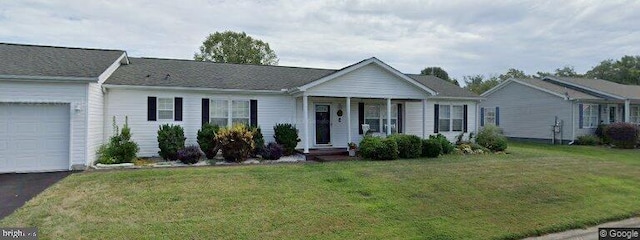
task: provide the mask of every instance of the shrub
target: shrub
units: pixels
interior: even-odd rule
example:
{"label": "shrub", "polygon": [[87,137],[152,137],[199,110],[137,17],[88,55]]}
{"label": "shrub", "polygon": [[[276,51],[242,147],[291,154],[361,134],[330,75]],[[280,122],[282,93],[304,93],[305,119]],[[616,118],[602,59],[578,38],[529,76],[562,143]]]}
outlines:
{"label": "shrub", "polygon": [[597,145],[600,143],[600,139],[598,136],[594,135],[584,135],[578,137],[576,142],[574,142],[578,145],[590,145],[592,146]]}
{"label": "shrub", "polygon": [[266,146],[262,148],[261,153],[262,158],[268,160],[276,160],[282,157],[284,151],[283,147],[279,144],[274,142],[269,142]]}
{"label": "shrub", "polygon": [[265,146],[264,138],[262,133],[261,132],[261,128],[259,127],[250,127],[253,137],[254,144],[255,148],[253,152],[252,151],[252,156],[255,156],[262,153],[262,151]]}
{"label": "shrub", "polygon": [[181,125],[177,125],[164,124],[159,127],[158,134],[157,138],[160,150],[158,153],[163,159],[168,160],[177,160],[177,151],[185,147],[185,142],[184,131]]}
{"label": "shrub", "polygon": [[246,125],[240,124],[236,124],[229,128],[220,128],[216,136],[216,139],[221,146],[223,156],[226,161],[233,162],[241,162],[248,158],[255,147],[253,139],[252,133]]}
{"label": "shrub", "polygon": [[108,143],[101,145],[97,152],[98,157],[95,163],[109,164],[130,163],[135,158],[137,153],[139,150],[138,144],[131,140],[131,134],[130,129],[128,126],[128,119],[129,118],[125,117],[125,123],[119,132],[118,127],[116,124],[115,115],[113,118],[113,123],[114,135],[110,139]]}
{"label": "shrub", "polygon": [[618,123],[614,123],[609,125],[606,129],[605,135],[608,137],[616,148],[621,148],[630,149],[635,147],[638,141],[638,128],[635,124],[627,123],[620,122]]}
{"label": "shrub", "polygon": [[398,158],[398,146],[395,140],[388,138],[384,139],[380,137],[365,136],[365,138],[360,142],[359,151],[362,157],[369,159],[378,160],[393,160]]}
{"label": "shrub", "polygon": [[215,139],[216,134],[219,129],[218,125],[213,125],[209,123],[205,123],[202,127],[197,133],[197,142],[204,153],[207,159],[213,159],[216,155],[220,147],[218,143]]}
{"label": "shrub", "polygon": [[478,133],[476,137],[476,141],[479,145],[484,147],[494,152],[500,151],[504,151],[508,145],[506,137],[502,134],[501,129],[495,126],[491,125],[487,125],[481,129]]}
{"label": "shrub", "polygon": [[179,150],[177,153],[177,157],[182,163],[189,164],[194,164],[196,163],[205,155],[197,145],[191,145]]}
{"label": "shrub", "polygon": [[599,138],[600,138],[602,144],[610,144],[611,142],[611,141],[606,134],[606,129],[607,131],[608,125],[606,124],[599,124],[596,129],[594,134]]}
{"label": "shrub", "polygon": [[430,138],[428,139],[422,139],[422,149],[421,156],[424,157],[434,158],[439,156],[442,152],[442,145],[440,141],[434,138]]}
{"label": "shrub", "polygon": [[414,135],[398,134],[392,134],[389,138],[394,140],[398,146],[399,156],[401,158],[417,158],[421,156],[422,150],[422,142],[420,138]]}
{"label": "shrub", "polygon": [[297,145],[300,140],[298,137],[298,131],[295,126],[291,124],[286,123],[284,124],[278,124],[274,126],[274,137],[277,143],[282,145],[284,149],[284,154],[289,155],[293,154]]}
{"label": "shrub", "polygon": [[438,135],[430,135],[429,138],[438,141],[441,145],[442,150],[442,154],[448,154],[452,153],[455,148],[455,147],[445,136],[441,134],[436,134]]}

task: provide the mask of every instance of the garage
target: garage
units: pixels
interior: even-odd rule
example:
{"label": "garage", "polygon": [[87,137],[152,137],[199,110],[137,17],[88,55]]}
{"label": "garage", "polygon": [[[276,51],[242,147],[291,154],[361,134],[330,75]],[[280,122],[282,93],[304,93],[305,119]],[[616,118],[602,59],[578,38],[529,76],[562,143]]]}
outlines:
{"label": "garage", "polygon": [[58,103],[0,103],[0,172],[28,172],[69,170],[70,163],[69,159],[70,127],[70,105]]}

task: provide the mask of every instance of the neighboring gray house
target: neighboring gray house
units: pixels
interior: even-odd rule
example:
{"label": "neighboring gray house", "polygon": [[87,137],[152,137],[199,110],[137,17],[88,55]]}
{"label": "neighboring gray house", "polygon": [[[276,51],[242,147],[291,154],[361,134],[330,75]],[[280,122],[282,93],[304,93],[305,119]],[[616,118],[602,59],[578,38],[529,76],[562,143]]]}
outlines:
{"label": "neighboring gray house", "polygon": [[[570,142],[582,135],[593,134],[599,124],[607,124],[617,122],[628,122],[640,124],[640,86],[632,85],[625,85],[599,79],[572,78],[562,77],[546,77],[542,79],[509,79],[480,95],[487,98],[480,103],[480,113],[479,126],[493,124],[499,126],[507,137],[522,139],[532,139],[550,141],[554,136],[554,125],[560,125],[555,134],[556,139],[561,139],[565,142]],[[559,124],[555,124],[557,119]]]}

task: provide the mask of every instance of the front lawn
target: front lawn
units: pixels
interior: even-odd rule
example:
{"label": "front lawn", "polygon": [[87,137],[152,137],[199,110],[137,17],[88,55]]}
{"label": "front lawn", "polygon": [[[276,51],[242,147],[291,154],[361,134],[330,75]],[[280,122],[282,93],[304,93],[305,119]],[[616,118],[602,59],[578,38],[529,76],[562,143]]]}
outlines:
{"label": "front lawn", "polygon": [[463,156],[450,155],[436,159],[422,159],[375,162],[366,161],[313,164],[130,170],[126,171],[89,172],[70,176],[27,203],[24,207],[0,222],[0,226],[38,226],[40,239],[89,239],[158,238],[181,239],[257,238],[281,239],[332,238],[336,239],[407,238],[455,239],[468,238],[517,238],[590,225],[640,215],[640,151],[577,146],[557,146],[511,143],[507,154]]}

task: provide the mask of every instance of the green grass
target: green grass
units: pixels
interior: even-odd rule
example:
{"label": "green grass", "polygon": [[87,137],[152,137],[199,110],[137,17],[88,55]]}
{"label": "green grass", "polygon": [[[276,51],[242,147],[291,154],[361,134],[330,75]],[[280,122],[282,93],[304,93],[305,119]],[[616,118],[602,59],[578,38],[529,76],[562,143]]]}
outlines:
{"label": "green grass", "polygon": [[15,213],[0,221],[0,226],[38,226],[40,239],[113,239],[132,238],[155,239],[284,238],[373,239],[404,239],[517,238],[582,227],[640,215],[640,151],[581,146],[558,146],[512,143],[509,149],[510,154],[463,156],[450,155],[436,159],[419,159],[384,162],[361,161],[332,163],[229,167],[212,167],[93,172],[72,175],[30,201]]}

